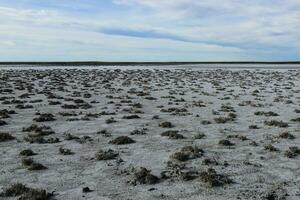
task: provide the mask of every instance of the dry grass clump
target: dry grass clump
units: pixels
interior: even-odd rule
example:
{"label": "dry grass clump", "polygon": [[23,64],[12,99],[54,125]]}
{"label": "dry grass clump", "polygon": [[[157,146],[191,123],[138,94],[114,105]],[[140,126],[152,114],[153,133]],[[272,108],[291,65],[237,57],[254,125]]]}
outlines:
{"label": "dry grass clump", "polygon": [[42,113],[44,114],[40,114],[40,116],[36,118],[32,119],[35,120],[33,121],[40,122],[55,121],[56,120],[53,114],[49,113]]}
{"label": "dry grass clump", "polygon": [[207,136],[203,133],[199,133],[195,135],[192,137],[195,139],[202,139],[206,137]]}
{"label": "dry grass clump", "polygon": [[280,134],[279,135],[278,137],[280,138],[287,139],[295,139],[295,136],[292,134],[288,132],[284,132]]}
{"label": "dry grass clump", "polygon": [[70,150],[72,149],[67,149],[67,148],[60,147],[59,149],[59,153],[63,155],[72,155],[75,153]]}
{"label": "dry grass clump", "polygon": [[16,138],[11,135],[11,134],[4,132],[0,132],[0,142],[4,142],[13,140]]}
{"label": "dry grass clump", "polygon": [[261,198],[264,200],[286,200],[287,193],[286,192],[283,188],[279,187],[277,188],[275,188],[267,192],[267,194],[266,194]]}
{"label": "dry grass clump", "polygon": [[48,101],[49,103],[49,105],[60,105],[63,104],[59,101]]}
{"label": "dry grass clump", "polygon": [[292,119],[289,121],[296,122],[300,122],[300,117]]}
{"label": "dry grass clump", "polygon": [[79,106],[78,105],[70,104],[63,104],[61,107],[61,108],[66,109],[79,109]]}
{"label": "dry grass clump", "polygon": [[6,118],[10,118],[10,114],[15,114],[17,113],[13,110],[2,109],[4,110],[0,110],[0,118],[5,119]]}
{"label": "dry grass clump", "polygon": [[203,150],[198,148],[199,147],[188,146],[184,146],[180,151],[176,152],[175,153],[171,155],[171,158],[175,159],[182,162],[192,159],[194,159],[202,156],[204,152]]}
{"label": "dry grass clump", "polygon": [[224,139],[223,139],[219,141],[219,144],[225,146],[231,146],[235,145],[235,144],[228,140]]}
{"label": "dry grass clump", "polygon": [[164,128],[170,128],[174,127],[172,123],[170,122],[164,121],[166,122],[161,122],[159,125],[159,127]]}
{"label": "dry grass clump", "polygon": [[131,132],[130,135],[146,135],[147,134],[146,130],[148,129],[144,128],[142,129],[136,129]]}
{"label": "dry grass clump", "polygon": [[217,172],[212,168],[210,168],[205,172],[200,173],[200,180],[206,184],[210,187],[224,186],[222,185],[226,184],[229,184],[233,182],[233,181],[226,176],[227,175],[217,174]]}
{"label": "dry grass clump", "polygon": [[166,136],[170,138],[168,139],[184,139],[185,137],[177,132],[180,132],[176,130],[168,130],[170,131],[166,131],[162,133],[161,132],[161,136]]}
{"label": "dry grass clump", "polygon": [[215,122],[219,124],[224,124],[228,122],[233,122],[236,118],[237,117],[235,113],[229,113],[227,117],[218,117],[214,118]]}
{"label": "dry grass clump", "polygon": [[248,140],[248,138],[246,136],[235,134],[231,135],[228,135],[227,138],[229,139],[234,138],[244,141]]}
{"label": "dry grass clump", "polygon": [[113,135],[105,129],[102,130],[98,131],[97,134],[99,134],[105,137],[110,137]]}
{"label": "dry grass clump", "polygon": [[264,149],[272,152],[276,152],[280,150],[278,149],[271,144],[267,144],[269,145],[265,145],[264,148]]}
{"label": "dry grass clump", "polygon": [[72,133],[65,133],[64,136],[65,140],[69,140],[67,141],[72,140],[79,140],[80,138],[71,134]]}
{"label": "dry grass clump", "polygon": [[82,192],[85,193],[93,192],[93,190],[92,190],[88,187],[84,187],[83,189],[82,187]]}
{"label": "dry grass clump", "polygon": [[289,158],[293,158],[299,155],[300,155],[300,149],[296,146],[291,146],[293,147],[289,147],[289,149],[285,151],[285,156]]}
{"label": "dry grass clump", "polygon": [[205,158],[202,162],[203,165],[219,165],[218,161],[214,159],[210,158]]}
{"label": "dry grass clump", "polygon": [[288,123],[282,121],[272,120],[270,121],[265,121],[264,124],[268,126],[273,126],[277,127],[284,128],[288,127]]}
{"label": "dry grass clump", "polygon": [[118,122],[112,117],[105,120],[107,121],[104,121],[108,124],[109,124],[113,123]]}
{"label": "dry grass clump", "polygon": [[127,136],[120,136],[110,141],[109,143],[117,145],[123,145],[128,144],[135,143],[135,141],[129,137]]}
{"label": "dry grass clump", "polygon": [[183,163],[179,163],[179,164],[175,162],[169,161],[167,163],[168,170],[164,171],[161,172],[161,178],[164,179],[174,178],[177,179],[179,178],[180,180],[187,181],[192,180],[198,177],[198,175],[199,175],[197,171],[194,171],[189,169],[185,169],[185,165]]}
{"label": "dry grass clump", "polygon": [[206,120],[202,120],[201,123],[203,125],[208,125],[212,123],[211,121]]}
{"label": "dry grass clump", "polygon": [[139,119],[141,118],[137,115],[127,115],[122,117],[124,118],[122,119]]}
{"label": "dry grass clump", "polygon": [[59,138],[53,137],[55,138],[51,138],[45,139],[44,137],[38,136],[39,137],[35,137],[27,136],[29,137],[24,137],[24,140],[27,142],[32,143],[45,144],[49,144],[58,143],[60,142]]}
{"label": "dry grass clump", "polygon": [[0,120],[0,126],[8,125],[7,124],[7,122],[3,121],[5,120]]}
{"label": "dry grass clump", "polygon": [[260,116],[264,116],[268,117],[273,116],[278,116],[280,115],[272,111],[266,112],[262,111],[258,111],[254,113],[255,115]]}
{"label": "dry grass clump", "polygon": [[21,156],[33,156],[37,154],[35,153],[30,149],[24,149],[26,150],[22,150],[19,154]]}
{"label": "dry grass clump", "polygon": [[58,114],[65,117],[78,116],[78,114],[74,112],[59,112]]}
{"label": "dry grass clump", "polygon": [[17,199],[22,200],[48,200],[53,195],[51,194],[46,192],[46,190],[42,189],[36,189],[27,187],[27,186],[20,183],[17,183],[12,185],[4,191],[0,193],[0,197],[20,197]]}
{"label": "dry grass clump", "polygon": [[95,155],[96,159],[99,160],[111,160],[116,158],[119,154],[119,153],[111,149],[107,149],[109,150],[99,150]]}
{"label": "dry grass clump", "polygon": [[159,178],[151,173],[151,171],[143,167],[138,167],[133,170],[133,180],[130,182],[135,185],[138,184],[155,184],[159,182]]}
{"label": "dry grass clump", "polygon": [[22,132],[32,132],[34,133],[29,133],[28,136],[30,137],[34,137],[47,136],[55,133],[52,129],[51,127],[47,126],[39,126],[35,124],[32,124],[32,125],[26,128],[23,128]]}
{"label": "dry grass clump", "polygon": [[15,108],[20,109],[30,109],[34,107],[31,105],[30,105],[19,104],[15,106]]}
{"label": "dry grass clump", "polygon": [[36,162],[31,158],[23,158],[22,161],[23,166],[24,166],[29,170],[31,171],[36,170],[43,170],[48,169],[48,168],[41,164]]}
{"label": "dry grass clump", "polygon": [[249,125],[249,127],[247,128],[252,129],[261,129],[256,125]]}

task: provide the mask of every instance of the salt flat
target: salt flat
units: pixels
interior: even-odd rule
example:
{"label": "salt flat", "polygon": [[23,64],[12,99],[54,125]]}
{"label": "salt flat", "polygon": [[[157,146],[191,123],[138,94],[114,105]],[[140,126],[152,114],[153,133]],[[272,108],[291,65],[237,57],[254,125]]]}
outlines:
{"label": "salt flat", "polygon": [[[2,199],[16,198],[31,199],[166,199],[208,200],[219,199],[300,199],[300,69],[216,69],[200,68],[185,66],[144,67],[71,68],[53,67],[13,67],[0,69],[0,188]],[[41,188],[46,193],[31,194],[25,191],[15,194],[4,191],[16,183],[21,183],[30,188]]]}

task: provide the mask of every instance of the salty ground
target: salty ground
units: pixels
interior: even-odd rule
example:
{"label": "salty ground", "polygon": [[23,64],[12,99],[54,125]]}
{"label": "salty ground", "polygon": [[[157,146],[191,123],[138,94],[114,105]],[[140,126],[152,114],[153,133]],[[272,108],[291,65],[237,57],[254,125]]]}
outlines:
{"label": "salty ground", "polygon": [[0,199],[95,199],[99,200],[118,199],[146,200],[155,199],[209,200],[222,199],[300,199],[300,69],[215,69],[171,66],[157,67],[143,67],[130,68],[115,67],[105,68],[85,68],[1,67],[0,73]]}

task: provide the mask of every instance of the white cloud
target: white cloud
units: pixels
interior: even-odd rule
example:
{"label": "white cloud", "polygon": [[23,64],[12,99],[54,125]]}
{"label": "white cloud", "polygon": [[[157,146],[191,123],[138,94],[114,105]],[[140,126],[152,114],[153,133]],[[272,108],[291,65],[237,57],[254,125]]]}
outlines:
{"label": "white cloud", "polygon": [[[232,58],[238,59],[259,57],[275,51],[279,54],[288,49],[294,53],[299,52],[300,40],[300,2],[296,0],[288,0],[284,1],[276,0],[272,2],[259,0],[248,1],[236,0],[204,0],[200,1],[190,0],[113,0],[115,5],[128,10],[122,15],[111,15],[104,17],[98,13],[77,15],[59,10],[45,8],[41,9],[33,8],[0,7],[0,44],[6,46],[11,49],[0,49],[0,60],[13,52],[17,53],[23,51],[31,56],[36,52],[41,58],[43,53],[55,56],[60,55],[80,57],[85,56],[87,60],[91,54],[91,58],[105,59],[105,55],[109,58],[128,58],[137,59],[158,57],[162,58],[165,54],[165,59],[172,60],[188,59],[207,58],[217,56],[221,59]],[[101,30],[108,28],[123,30],[131,30],[141,36],[110,34],[106,34]],[[154,37],[148,36],[143,38],[143,34],[151,32],[164,37]],[[129,56],[130,52],[134,52],[140,58],[135,58],[133,53]]]}

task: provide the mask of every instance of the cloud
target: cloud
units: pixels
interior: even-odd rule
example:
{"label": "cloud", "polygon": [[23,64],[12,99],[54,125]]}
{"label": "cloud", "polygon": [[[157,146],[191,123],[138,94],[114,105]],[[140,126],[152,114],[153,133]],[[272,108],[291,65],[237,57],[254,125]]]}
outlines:
{"label": "cloud", "polygon": [[[167,60],[192,60],[213,58],[221,60],[236,59],[270,59],[273,55],[278,59],[290,58],[289,53],[299,59],[300,48],[300,3],[296,0],[275,0],[269,1],[255,0],[246,2],[241,0],[170,0],[166,1],[156,0],[111,0],[101,1],[91,0],[92,6],[83,6],[87,3],[83,0],[70,1],[46,0],[38,3],[33,0],[20,0],[18,6],[7,0],[2,0],[0,4],[0,44],[10,49],[0,49],[0,60],[7,56],[19,56],[22,51],[28,54],[27,59],[31,56],[35,58],[46,58],[48,53],[52,59],[59,55],[64,55],[70,59],[74,54],[74,59],[85,55],[87,59],[105,59],[105,55],[111,59],[135,59],[144,60],[157,58]],[[37,57],[30,51],[37,52]]]}

